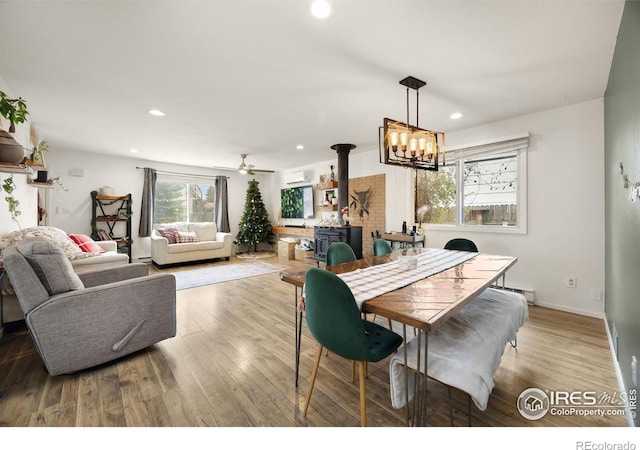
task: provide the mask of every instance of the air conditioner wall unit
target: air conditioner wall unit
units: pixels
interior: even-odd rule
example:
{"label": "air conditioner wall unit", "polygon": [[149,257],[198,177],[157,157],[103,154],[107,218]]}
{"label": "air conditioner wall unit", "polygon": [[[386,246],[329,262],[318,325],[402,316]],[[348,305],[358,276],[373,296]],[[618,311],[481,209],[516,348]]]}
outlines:
{"label": "air conditioner wall unit", "polygon": [[285,176],[285,182],[288,184],[293,184],[297,183],[308,182],[308,178],[306,172],[302,171],[298,172],[290,173],[286,175]]}

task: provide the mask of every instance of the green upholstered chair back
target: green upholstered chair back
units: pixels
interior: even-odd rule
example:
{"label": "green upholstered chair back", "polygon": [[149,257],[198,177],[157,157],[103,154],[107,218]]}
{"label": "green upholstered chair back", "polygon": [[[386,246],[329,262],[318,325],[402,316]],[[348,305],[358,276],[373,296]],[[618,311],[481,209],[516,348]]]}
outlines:
{"label": "green upholstered chair back", "polygon": [[330,351],[338,355],[351,360],[365,361],[369,360],[369,345],[366,335],[364,322],[351,291],[344,281],[334,274],[325,270],[312,268],[307,271],[305,282],[305,291],[306,319],[310,332],[319,343]]}
{"label": "green upholstered chair back", "polygon": [[478,249],[474,242],[468,239],[464,238],[456,238],[449,241],[445,244],[444,249],[455,250],[460,250],[472,252],[478,252]]}
{"label": "green upholstered chair back", "polygon": [[347,262],[355,261],[357,258],[354,251],[347,243],[341,242],[334,242],[327,248],[326,261],[326,265],[329,266],[342,263]]}
{"label": "green upholstered chair back", "polygon": [[351,291],[344,281],[336,275],[328,271],[317,268],[312,268],[307,271],[305,279],[305,297],[307,326],[314,337],[324,348],[338,355],[351,360],[377,362],[394,352],[402,344],[402,337],[391,331],[375,323],[363,320],[359,309]]}
{"label": "green upholstered chair back", "polygon": [[389,242],[383,239],[376,239],[374,242],[374,255],[376,256],[380,256],[388,254],[392,252],[392,248]]}

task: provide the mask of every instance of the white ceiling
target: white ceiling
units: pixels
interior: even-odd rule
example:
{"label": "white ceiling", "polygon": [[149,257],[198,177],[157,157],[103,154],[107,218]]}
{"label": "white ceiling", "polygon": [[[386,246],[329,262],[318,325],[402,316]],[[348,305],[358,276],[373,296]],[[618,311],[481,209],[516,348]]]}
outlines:
{"label": "white ceiling", "polygon": [[[39,137],[48,140],[51,149],[69,149],[199,166],[239,166],[241,153],[249,154],[246,162],[262,169],[283,169],[334,158],[333,144],[347,142],[367,151],[378,147],[378,129],[384,117],[406,120],[406,90],[398,82],[409,74],[428,82],[420,91],[420,126],[446,132],[602,97],[605,90],[624,1],[467,1],[333,0],[333,14],[322,22],[309,15],[310,0],[232,0],[187,2],[155,1],[17,2],[0,0],[0,74],[14,95],[25,99]],[[147,114],[149,108],[162,109],[167,115],[158,119]],[[448,118],[456,110],[465,116],[456,122]],[[410,122],[415,123],[415,110],[412,106]],[[306,146],[304,151],[295,150],[297,143]]]}

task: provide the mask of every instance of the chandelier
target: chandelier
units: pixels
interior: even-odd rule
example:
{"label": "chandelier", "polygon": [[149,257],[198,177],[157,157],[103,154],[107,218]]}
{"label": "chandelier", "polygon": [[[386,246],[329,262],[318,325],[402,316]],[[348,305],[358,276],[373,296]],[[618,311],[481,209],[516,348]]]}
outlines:
{"label": "chandelier", "polygon": [[[437,171],[440,165],[445,166],[445,137],[443,132],[430,131],[418,127],[419,97],[419,89],[427,84],[423,81],[410,76],[400,81],[400,84],[407,87],[407,123],[385,118],[383,127],[379,127],[379,139],[380,161],[386,164],[420,169]],[[416,122],[415,126],[409,124],[409,89],[416,90]]]}

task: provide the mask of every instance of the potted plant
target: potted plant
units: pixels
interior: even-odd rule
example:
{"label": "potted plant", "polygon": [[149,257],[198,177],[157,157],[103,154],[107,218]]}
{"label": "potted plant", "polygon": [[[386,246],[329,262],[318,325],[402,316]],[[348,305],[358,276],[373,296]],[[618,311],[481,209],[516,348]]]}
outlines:
{"label": "potted plant", "polygon": [[25,123],[28,113],[26,106],[26,102],[21,98],[13,99],[9,98],[4,92],[0,91],[0,115],[1,115],[10,122],[9,130],[10,134],[15,132],[15,124]]}
{"label": "potted plant", "polygon": [[24,148],[9,134],[15,132],[15,125],[26,122],[28,113],[25,101],[21,98],[10,98],[4,92],[0,91],[0,115],[10,122],[8,132],[0,129],[0,162],[18,164],[22,162],[24,158]]}
{"label": "potted plant", "polygon": [[38,166],[45,167],[44,153],[48,151],[48,144],[46,140],[41,140],[36,147],[34,145],[30,158],[32,166]]}
{"label": "potted plant", "polygon": [[17,218],[22,212],[18,209],[19,205],[19,201],[14,198],[12,194],[16,187],[15,183],[13,179],[13,174],[12,174],[3,181],[2,187],[7,196],[5,196],[5,200],[8,204],[9,208],[9,212],[13,221],[17,224],[19,229],[21,229],[20,225]]}

